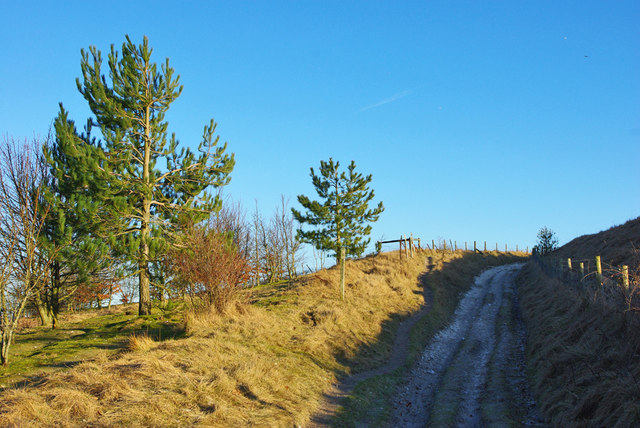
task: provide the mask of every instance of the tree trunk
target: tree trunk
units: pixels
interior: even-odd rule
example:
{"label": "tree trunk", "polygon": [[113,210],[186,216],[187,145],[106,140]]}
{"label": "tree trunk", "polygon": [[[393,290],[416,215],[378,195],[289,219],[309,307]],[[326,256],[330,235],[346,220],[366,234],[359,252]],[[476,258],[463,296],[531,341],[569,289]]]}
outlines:
{"label": "tree trunk", "polygon": [[9,354],[9,350],[12,340],[13,332],[10,327],[7,326],[7,330],[3,331],[0,341],[0,363],[4,366],[8,366]]}
{"label": "tree trunk", "polygon": [[148,105],[145,112],[144,160],[143,169],[143,180],[145,187],[145,192],[149,192],[142,201],[143,209],[140,234],[139,275],[139,315],[151,315],[151,309],[150,287],[149,268],[149,246],[148,241],[150,230],[151,203],[150,172],[151,147],[150,136],[150,108]]}
{"label": "tree trunk", "polygon": [[39,293],[35,293],[35,304],[42,326],[47,327],[52,327],[53,325],[52,313],[46,302],[43,301]]}
{"label": "tree trunk", "polygon": [[107,309],[111,309],[113,294],[113,285],[114,284],[110,283],[109,288],[109,294],[108,305]]}
{"label": "tree trunk", "polygon": [[52,286],[50,300],[50,306],[51,324],[53,329],[57,328],[57,321],[58,315],[60,311],[60,290],[62,286],[61,281],[61,267],[59,262],[55,261],[53,264]]}
{"label": "tree trunk", "polygon": [[140,296],[139,301],[139,315],[151,315],[150,283],[148,265],[149,248],[143,228],[142,242],[140,251],[139,274],[139,292]]}
{"label": "tree trunk", "polygon": [[344,299],[344,294],[345,272],[345,248],[341,246],[340,251],[340,262],[339,260],[340,268],[340,281],[341,297],[343,301]]}

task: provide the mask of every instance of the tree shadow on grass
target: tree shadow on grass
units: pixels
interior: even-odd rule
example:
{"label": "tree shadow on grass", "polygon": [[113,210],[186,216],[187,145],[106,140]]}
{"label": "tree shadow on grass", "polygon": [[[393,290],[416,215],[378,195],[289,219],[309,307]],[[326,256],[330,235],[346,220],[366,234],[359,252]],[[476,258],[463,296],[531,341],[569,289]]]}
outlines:
{"label": "tree shadow on grass", "polygon": [[22,348],[19,353],[15,354],[7,367],[0,367],[0,383],[9,383],[0,390],[19,388],[29,385],[37,385],[46,373],[67,369],[92,358],[92,351],[106,351],[110,357],[125,351],[131,336],[147,336],[156,341],[162,341],[182,338],[186,336],[186,332],[181,322],[155,317],[142,318],[131,316],[124,320],[108,321],[108,319],[77,322],[54,329],[39,329],[18,335],[16,348]]}

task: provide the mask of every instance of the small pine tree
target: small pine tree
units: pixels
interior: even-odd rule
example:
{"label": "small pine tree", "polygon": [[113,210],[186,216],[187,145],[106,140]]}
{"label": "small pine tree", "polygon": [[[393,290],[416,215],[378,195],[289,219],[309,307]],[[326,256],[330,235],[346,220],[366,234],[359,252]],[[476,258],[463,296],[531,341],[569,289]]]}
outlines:
{"label": "small pine tree", "polygon": [[44,192],[44,201],[42,207],[49,212],[40,238],[42,247],[54,257],[51,269],[51,278],[36,299],[36,305],[43,323],[55,328],[62,301],[71,299],[79,287],[85,286],[92,280],[98,280],[112,263],[110,256],[110,249],[105,240],[106,234],[106,225],[115,219],[107,220],[96,195],[100,190],[96,186],[100,181],[106,179],[106,171],[89,167],[91,159],[96,156],[97,147],[91,144],[90,122],[85,133],[79,134],[73,121],[68,119],[68,113],[61,105],[59,113],[54,123],[55,139],[42,147],[49,170],[48,178]]}
{"label": "small pine tree", "polygon": [[[371,175],[365,176],[355,171],[356,166],[354,160],[350,163],[347,172],[339,172],[339,163],[330,158],[328,162],[320,161],[320,176],[311,167],[311,174],[312,182],[321,201],[312,200],[303,195],[298,195],[298,202],[308,211],[304,214],[292,208],[293,217],[301,224],[307,224],[317,229],[304,231],[300,228],[297,232],[297,238],[302,242],[313,244],[318,250],[331,252],[340,266],[344,269],[344,257],[349,256],[360,256],[370,241],[367,237],[371,231],[371,226],[367,223],[377,221],[384,208],[381,201],[374,209],[369,209],[368,204],[374,197],[374,191],[369,189],[368,185],[372,179]],[[341,289],[344,297],[344,279],[341,275]]]}
{"label": "small pine tree", "polygon": [[538,240],[537,244],[533,247],[533,252],[542,255],[546,255],[552,252],[558,248],[558,240],[554,232],[550,229],[546,227],[542,227],[538,232],[537,236]]}

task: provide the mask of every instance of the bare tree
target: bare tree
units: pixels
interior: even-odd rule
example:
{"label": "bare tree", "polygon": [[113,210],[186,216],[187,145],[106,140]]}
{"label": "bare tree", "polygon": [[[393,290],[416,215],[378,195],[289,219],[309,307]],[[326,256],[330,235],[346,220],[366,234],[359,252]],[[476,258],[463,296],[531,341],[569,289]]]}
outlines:
{"label": "bare tree", "polygon": [[288,200],[282,195],[280,205],[275,211],[272,217],[267,221],[262,217],[257,207],[253,216],[252,229],[253,241],[251,245],[250,258],[253,266],[255,285],[262,281],[269,283],[287,279],[293,279],[297,276],[298,266],[302,263],[301,250],[301,243],[296,240],[296,223],[288,209]]}
{"label": "bare tree", "polygon": [[39,293],[49,279],[51,263],[54,255],[41,250],[39,239],[48,213],[46,207],[42,205],[42,192],[44,184],[43,170],[39,152],[40,145],[34,141],[32,145],[25,142],[22,146],[12,139],[5,138],[0,148],[0,257],[2,261],[0,267],[0,320],[1,342],[0,362],[4,365],[8,364],[10,346],[21,316],[30,300]]}
{"label": "bare tree", "polygon": [[300,256],[301,242],[296,239],[296,223],[291,214],[291,212],[288,208],[288,201],[282,194],[281,199],[281,206],[274,216],[276,233],[279,237],[282,246],[284,267],[290,280],[297,276],[297,263],[301,263]]}

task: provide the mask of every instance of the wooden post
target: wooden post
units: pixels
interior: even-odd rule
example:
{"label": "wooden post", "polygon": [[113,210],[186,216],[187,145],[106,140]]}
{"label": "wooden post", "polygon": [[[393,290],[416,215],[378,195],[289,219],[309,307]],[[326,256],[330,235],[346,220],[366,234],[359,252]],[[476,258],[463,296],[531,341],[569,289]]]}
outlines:
{"label": "wooden post", "polygon": [[474,240],[474,252],[478,251],[477,250],[476,240],[475,242]]}
{"label": "wooden post", "polygon": [[581,278],[581,281],[584,276],[584,262],[580,262],[579,265],[579,270]]}
{"label": "wooden post", "polygon": [[516,244],[516,252],[518,252],[519,251],[518,244]]}
{"label": "wooden post", "polygon": [[601,285],[602,281],[602,275],[601,258],[600,256],[596,256],[595,258],[596,266],[596,278],[597,280]]}
{"label": "wooden post", "polygon": [[487,245],[485,240],[484,242],[484,252],[488,251],[487,250]]}
{"label": "wooden post", "polygon": [[526,253],[529,254],[529,248],[527,245],[526,249]]}
{"label": "wooden post", "polygon": [[446,240],[443,240],[443,251],[445,251],[446,253],[447,248],[446,244]]}
{"label": "wooden post", "polygon": [[420,249],[422,249],[421,246],[421,239],[419,238],[417,238],[418,244],[418,249],[422,250]]}
{"label": "wooden post", "polygon": [[506,242],[505,245],[505,253],[508,252],[508,248]]}
{"label": "wooden post", "polygon": [[435,245],[435,241],[433,239],[432,242],[432,250],[435,250],[436,249]]}
{"label": "wooden post", "polygon": [[627,265],[623,265],[622,268],[622,283],[625,289],[628,289],[629,287],[629,276],[628,267]]}
{"label": "wooden post", "polygon": [[498,249],[498,243],[496,243],[495,250],[496,252],[500,251]]}
{"label": "wooden post", "polygon": [[465,241],[465,252],[468,251],[467,241]]}
{"label": "wooden post", "polygon": [[405,248],[405,255],[407,259],[409,256],[409,249],[407,245],[408,241],[408,239],[405,234],[404,236],[404,240],[405,240],[404,244]]}
{"label": "wooden post", "polygon": [[402,236],[401,236],[398,242],[399,242],[399,257],[401,261],[402,258],[402,246],[403,242],[402,240]]}
{"label": "wooden post", "polygon": [[410,252],[412,259],[414,255],[413,246],[413,235],[411,232],[410,237]]}
{"label": "wooden post", "polygon": [[567,260],[567,264],[569,272],[573,271],[572,270],[572,262],[571,258],[568,258]]}
{"label": "wooden post", "polygon": [[454,241],[454,251],[457,251],[457,241]]}
{"label": "wooden post", "polygon": [[450,249],[452,249],[452,251],[454,247],[452,242],[450,239]]}

